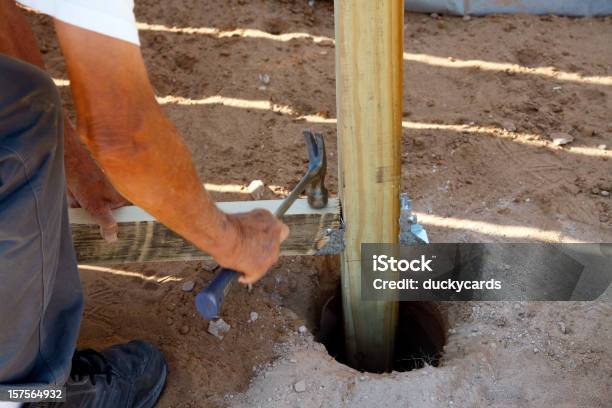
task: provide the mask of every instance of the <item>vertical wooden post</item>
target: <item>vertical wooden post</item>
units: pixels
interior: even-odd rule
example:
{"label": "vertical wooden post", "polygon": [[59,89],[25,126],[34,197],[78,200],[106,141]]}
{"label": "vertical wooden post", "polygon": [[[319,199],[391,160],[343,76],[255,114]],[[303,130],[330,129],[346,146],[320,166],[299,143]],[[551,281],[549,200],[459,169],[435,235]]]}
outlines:
{"label": "vertical wooden post", "polygon": [[397,243],[399,230],[399,200],[402,124],[403,34],[404,0],[335,0],[337,123],[339,154],[339,187],[345,224],[345,250],[341,259],[343,302],[347,356],[354,367],[370,371],[385,371],[391,369],[397,320],[397,302],[361,301],[361,243]]}

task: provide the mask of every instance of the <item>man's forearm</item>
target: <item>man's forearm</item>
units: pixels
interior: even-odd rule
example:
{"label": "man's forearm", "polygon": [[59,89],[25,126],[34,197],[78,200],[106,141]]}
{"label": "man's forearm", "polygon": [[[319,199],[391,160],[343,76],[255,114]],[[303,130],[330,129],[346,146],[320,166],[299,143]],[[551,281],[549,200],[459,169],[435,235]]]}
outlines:
{"label": "man's forearm", "polygon": [[102,167],[113,184],[126,198],[145,209],[166,225],[214,256],[215,252],[226,251],[231,243],[224,243],[223,237],[231,227],[226,215],[217,209],[215,204],[203,188],[191,160],[191,155],[171,122],[165,117],[155,99],[139,48],[132,44],[56,21],[56,27],[67,65],[78,118],[77,128],[97,161]]}

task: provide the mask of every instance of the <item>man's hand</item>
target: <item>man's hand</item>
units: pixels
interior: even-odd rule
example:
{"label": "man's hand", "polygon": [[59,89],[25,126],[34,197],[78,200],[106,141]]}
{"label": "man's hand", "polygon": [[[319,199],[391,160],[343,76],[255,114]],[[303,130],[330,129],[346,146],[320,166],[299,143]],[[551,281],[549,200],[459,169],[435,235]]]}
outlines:
{"label": "man's hand", "polygon": [[127,200],[118,193],[92,158],[81,143],[77,134],[66,118],[65,120],[64,132],[65,140],[65,168],[66,178],[71,207],[82,207],[94,218],[100,227],[100,232],[105,241],[112,242],[116,240],[118,227],[111,210],[130,204]]}
{"label": "man's hand", "polygon": [[270,268],[277,261],[280,251],[280,244],[289,236],[289,228],[268,211],[260,208],[246,213],[228,215],[231,226],[230,234],[227,238],[230,250],[216,256],[216,260],[224,267],[233,269],[244,274],[238,281],[244,284],[251,284],[261,279]]}

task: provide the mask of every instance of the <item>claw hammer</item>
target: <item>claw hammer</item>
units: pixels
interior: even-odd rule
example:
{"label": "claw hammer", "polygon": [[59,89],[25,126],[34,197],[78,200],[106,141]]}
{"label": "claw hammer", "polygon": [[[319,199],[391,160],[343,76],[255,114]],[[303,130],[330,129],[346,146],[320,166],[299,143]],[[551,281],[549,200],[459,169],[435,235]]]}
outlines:
{"label": "claw hammer", "polygon": [[[309,130],[304,132],[309,158],[309,165],[306,173],[287,197],[282,202],[275,212],[275,216],[280,219],[296,200],[305,190],[310,207],[317,209],[323,208],[327,205],[328,197],[328,192],[324,184],[324,180],[327,166],[324,140],[321,133],[313,133]],[[212,320],[220,317],[220,311],[224,298],[232,284],[239,276],[239,272],[226,268],[221,268],[210,284],[197,295],[195,300],[197,311],[207,320]]]}

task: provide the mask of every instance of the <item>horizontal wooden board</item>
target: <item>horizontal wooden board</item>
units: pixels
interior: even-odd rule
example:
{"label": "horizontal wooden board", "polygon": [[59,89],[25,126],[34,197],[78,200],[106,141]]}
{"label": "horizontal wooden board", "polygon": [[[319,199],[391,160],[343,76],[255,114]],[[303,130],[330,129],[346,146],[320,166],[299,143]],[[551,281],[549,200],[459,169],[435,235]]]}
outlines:
{"label": "horizontal wooden board", "polygon": [[[164,226],[139,207],[129,206],[114,211],[119,227],[118,240],[110,244],[101,238],[98,227],[93,219],[82,209],[70,209],[69,214],[74,244],[79,264],[113,264],[131,262],[194,260],[209,259],[209,256]],[[312,255],[325,245],[331,232],[338,229],[340,224],[340,207],[337,199],[330,199],[327,208],[317,210],[309,207],[306,199],[298,199],[282,218],[291,230],[290,237],[281,245],[281,255]],[[228,213],[235,213],[249,211],[256,208],[264,208],[273,212],[283,200],[262,200],[256,201],[222,202],[217,204],[219,208]]]}

